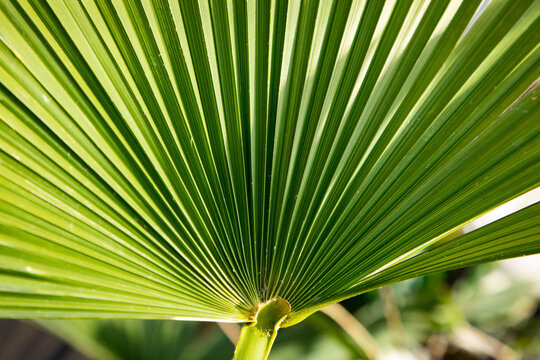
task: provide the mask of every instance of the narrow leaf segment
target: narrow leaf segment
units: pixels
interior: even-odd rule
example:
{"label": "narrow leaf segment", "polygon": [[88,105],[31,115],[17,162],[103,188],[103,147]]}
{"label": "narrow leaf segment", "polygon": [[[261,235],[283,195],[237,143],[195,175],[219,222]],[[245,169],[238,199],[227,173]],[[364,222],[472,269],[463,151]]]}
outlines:
{"label": "narrow leaf segment", "polygon": [[234,360],[239,360],[248,359],[253,360],[266,359],[272,346],[278,330],[281,323],[289,313],[291,309],[290,305],[286,300],[279,298],[274,298],[260,305],[256,313],[255,321],[247,324],[243,326],[234,356]]}

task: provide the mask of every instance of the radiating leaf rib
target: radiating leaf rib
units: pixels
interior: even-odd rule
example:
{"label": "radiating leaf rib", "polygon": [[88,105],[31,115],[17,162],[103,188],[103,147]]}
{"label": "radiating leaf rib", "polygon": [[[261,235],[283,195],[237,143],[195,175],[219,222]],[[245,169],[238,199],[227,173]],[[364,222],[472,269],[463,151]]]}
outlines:
{"label": "radiating leaf rib", "polygon": [[438,245],[373,276],[354,288],[364,288],[379,287],[386,283],[400,281],[436,272],[446,271],[458,268],[470,266],[491,261],[537,253],[540,248],[540,223],[539,219],[540,209],[540,203],[536,203],[517,212],[479,229]]}

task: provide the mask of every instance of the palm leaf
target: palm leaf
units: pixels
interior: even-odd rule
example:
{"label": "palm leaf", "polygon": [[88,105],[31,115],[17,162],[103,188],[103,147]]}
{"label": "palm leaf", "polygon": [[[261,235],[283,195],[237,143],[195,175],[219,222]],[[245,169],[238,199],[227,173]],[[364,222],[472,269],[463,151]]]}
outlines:
{"label": "palm leaf", "polygon": [[[177,318],[241,322],[251,320],[259,304],[279,296],[292,306],[285,324],[292,324],[325,305],[387,283],[458,266],[538,252],[540,237],[534,232],[525,240],[491,227],[476,240],[438,245],[442,238],[479,216],[540,184],[540,110],[536,88],[528,89],[540,74],[540,1],[525,0],[461,1],[226,1],[11,1],[0,2],[0,317]],[[537,206],[510,218],[519,235],[524,225],[538,230]],[[496,241],[497,247],[490,251],[485,241]]]}

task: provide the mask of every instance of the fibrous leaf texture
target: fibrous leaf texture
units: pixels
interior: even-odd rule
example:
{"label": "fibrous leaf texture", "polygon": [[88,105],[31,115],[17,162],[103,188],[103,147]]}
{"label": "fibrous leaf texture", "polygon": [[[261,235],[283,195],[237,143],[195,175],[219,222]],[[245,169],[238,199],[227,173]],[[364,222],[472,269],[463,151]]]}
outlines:
{"label": "fibrous leaf texture", "polygon": [[392,282],[448,269],[540,251],[540,207],[536,204],[464,237],[445,237],[480,215],[540,185],[540,107],[534,82],[540,75],[540,1],[520,0],[361,1],[149,0],[3,0],[0,9],[0,317],[178,318],[239,322],[251,320],[258,305],[279,296],[292,307],[282,325],[293,324],[323,306]]}

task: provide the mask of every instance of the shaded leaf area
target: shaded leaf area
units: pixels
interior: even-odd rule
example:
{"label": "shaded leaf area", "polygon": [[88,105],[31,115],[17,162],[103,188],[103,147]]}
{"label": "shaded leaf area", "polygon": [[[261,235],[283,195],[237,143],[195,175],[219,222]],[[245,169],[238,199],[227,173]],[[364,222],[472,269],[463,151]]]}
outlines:
{"label": "shaded leaf area", "polygon": [[[0,317],[47,317],[172,318],[230,321],[248,321],[257,304],[279,295],[292,305],[291,323],[322,306],[388,282],[446,269],[438,260],[454,247],[437,246],[438,240],[491,209],[540,185],[540,107],[536,89],[517,100],[540,75],[540,1],[493,0],[480,12],[479,1],[226,1],[65,1],[11,0],[0,2]],[[491,252],[480,252],[481,244],[462,242],[452,264],[479,262],[536,252],[540,239],[536,235],[516,246],[503,241]],[[538,226],[538,218],[517,217],[517,226]]]}
{"label": "shaded leaf area", "polygon": [[216,359],[229,359],[233,349],[233,345],[218,328],[215,324],[171,321],[141,320],[41,320],[39,325],[65,340],[91,359],[109,360],[138,359],[160,359],[169,360],[190,359],[194,360],[211,358]]}

